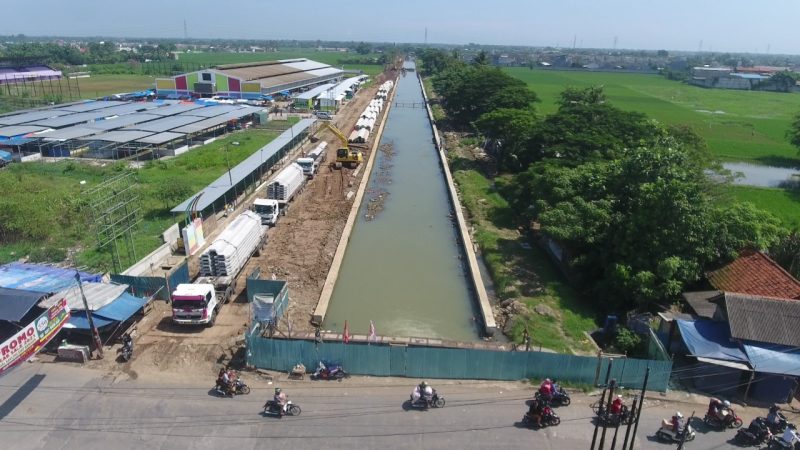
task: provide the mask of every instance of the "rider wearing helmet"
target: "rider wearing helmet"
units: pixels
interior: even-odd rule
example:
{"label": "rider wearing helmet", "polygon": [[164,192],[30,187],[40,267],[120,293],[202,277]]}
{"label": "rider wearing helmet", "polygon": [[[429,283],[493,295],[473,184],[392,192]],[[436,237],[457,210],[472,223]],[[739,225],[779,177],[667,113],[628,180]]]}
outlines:
{"label": "rider wearing helmet", "polygon": [[428,385],[426,381],[422,381],[418,386],[421,398],[429,402],[433,395],[433,391],[432,386]]}
{"label": "rider wearing helmet", "polygon": [[623,405],[623,396],[621,395],[617,395],[617,396],[613,402],[612,402],[610,410],[611,414],[617,415],[621,414]]}
{"label": "rider wearing helmet", "polygon": [[282,415],[285,409],[287,397],[285,393],[277,386],[274,391],[274,395],[273,400],[278,407],[279,405],[279,414]]}
{"label": "rider wearing helmet", "polygon": [[675,415],[672,418],[672,422],[673,430],[675,433],[679,433],[683,428],[683,415],[680,411],[676,411]]}
{"label": "rider wearing helmet", "polygon": [[547,378],[542,383],[540,386],[539,392],[544,398],[548,400],[552,397],[553,393],[553,385],[551,379]]}
{"label": "rider wearing helmet", "polygon": [[780,408],[777,404],[773,404],[770,408],[767,416],[766,421],[769,426],[777,426],[780,422],[781,417],[779,412]]}

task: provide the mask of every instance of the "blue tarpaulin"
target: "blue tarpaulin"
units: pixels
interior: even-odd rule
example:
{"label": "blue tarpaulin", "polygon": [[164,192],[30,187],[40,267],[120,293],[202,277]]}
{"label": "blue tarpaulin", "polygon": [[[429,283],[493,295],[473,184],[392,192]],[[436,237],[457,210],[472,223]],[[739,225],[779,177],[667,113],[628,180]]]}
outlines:
{"label": "blue tarpaulin", "polygon": [[[124,293],[115,300],[92,313],[92,318],[96,327],[101,328],[115,322],[121,322],[127,320],[147,303],[146,299],[139,298],[127,293]],[[74,311],[69,321],[70,328],[89,329],[89,324],[85,311]]]}
{"label": "blue tarpaulin", "polygon": [[731,341],[729,325],[724,322],[718,322],[707,320],[690,321],[677,319],[678,324],[682,337],[692,356],[728,361],[736,361],[747,362],[748,358],[737,343]]}
{"label": "blue tarpaulin", "polygon": [[752,366],[759,372],[800,376],[800,351],[796,348],[773,344],[749,342],[743,345]]}
{"label": "blue tarpaulin", "polygon": [[0,287],[0,320],[4,320],[14,322],[20,321],[41,298],[46,295],[42,293],[5,288]]}
{"label": "blue tarpaulin", "polygon": [[[76,271],[72,269],[67,269],[48,266],[13,262],[0,266],[0,287],[47,293],[54,293],[72,286],[77,286],[75,278]],[[80,272],[81,281],[90,282],[100,282],[103,277],[99,274],[92,274]]]}

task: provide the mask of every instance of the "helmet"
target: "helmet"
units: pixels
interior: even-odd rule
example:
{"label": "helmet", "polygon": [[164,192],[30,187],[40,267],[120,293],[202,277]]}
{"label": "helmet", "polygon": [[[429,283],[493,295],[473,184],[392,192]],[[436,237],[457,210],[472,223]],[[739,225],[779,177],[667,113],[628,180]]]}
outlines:
{"label": "helmet", "polygon": [[677,410],[675,415],[679,418],[683,418],[683,414],[679,411],[678,412]]}
{"label": "helmet", "polygon": [[427,387],[427,382],[425,381],[423,381],[419,384],[423,387]]}
{"label": "helmet", "polygon": [[550,383],[552,382],[551,379],[547,378],[546,380],[545,378],[545,382]]}
{"label": "helmet", "polygon": [[729,408],[731,405],[731,403],[727,400],[726,399],[723,403],[724,406]]}
{"label": "helmet", "polygon": [[624,397],[621,395],[617,395],[616,399],[617,397],[617,399],[621,399]]}
{"label": "helmet", "polygon": [[280,394],[281,392],[281,388],[277,387],[279,388],[275,388],[275,394]]}

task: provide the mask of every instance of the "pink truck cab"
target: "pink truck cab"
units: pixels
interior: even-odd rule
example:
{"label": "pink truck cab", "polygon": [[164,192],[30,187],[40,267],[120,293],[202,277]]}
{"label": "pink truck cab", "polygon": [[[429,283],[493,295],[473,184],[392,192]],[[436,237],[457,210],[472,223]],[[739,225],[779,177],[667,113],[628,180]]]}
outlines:
{"label": "pink truck cab", "polygon": [[214,289],[214,285],[210,284],[179,284],[173,292],[171,297],[172,303],[172,318],[174,323],[182,325],[204,325],[213,326],[220,306]]}

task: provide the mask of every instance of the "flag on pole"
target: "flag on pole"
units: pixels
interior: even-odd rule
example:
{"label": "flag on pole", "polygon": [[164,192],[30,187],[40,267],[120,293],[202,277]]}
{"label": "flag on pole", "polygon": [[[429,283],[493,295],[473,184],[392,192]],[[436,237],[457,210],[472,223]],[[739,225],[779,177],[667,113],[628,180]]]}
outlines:
{"label": "flag on pole", "polygon": [[350,338],[348,322],[345,320],[344,326],[343,339],[343,340],[345,344],[349,343]]}
{"label": "flag on pole", "polygon": [[376,332],[374,324],[372,320],[370,320],[369,333],[369,340],[372,341],[376,340]]}

